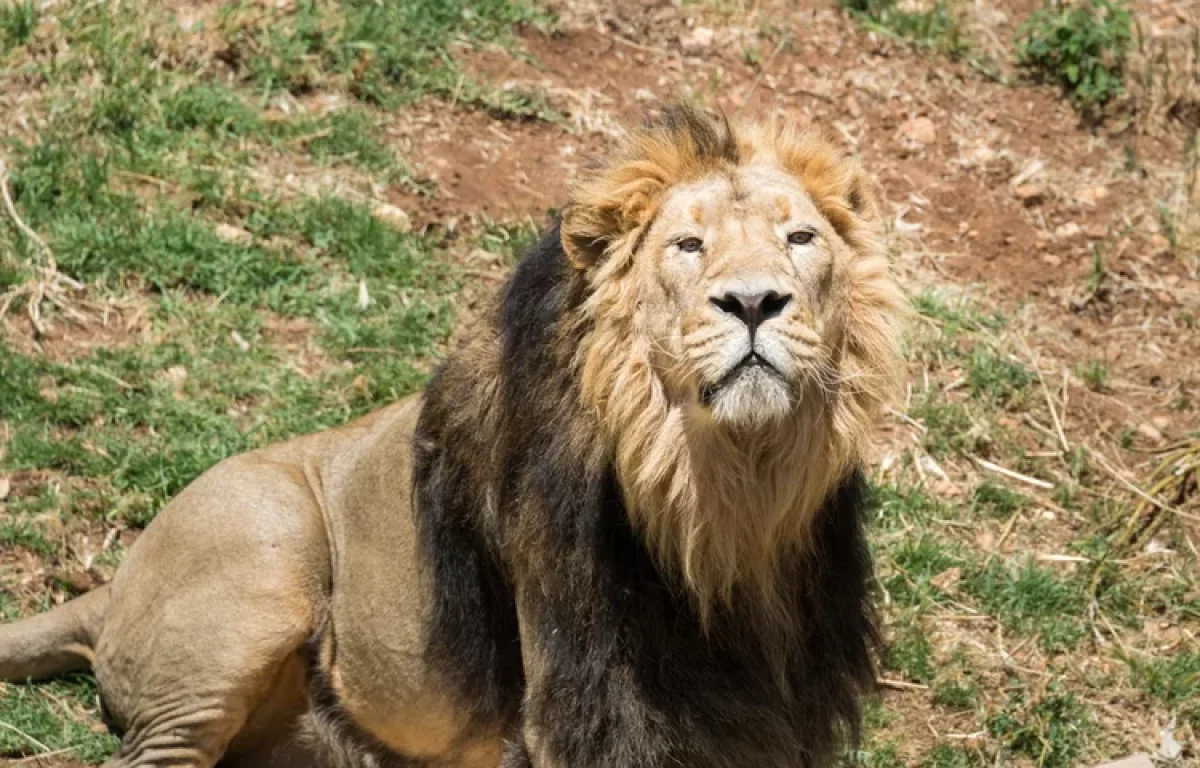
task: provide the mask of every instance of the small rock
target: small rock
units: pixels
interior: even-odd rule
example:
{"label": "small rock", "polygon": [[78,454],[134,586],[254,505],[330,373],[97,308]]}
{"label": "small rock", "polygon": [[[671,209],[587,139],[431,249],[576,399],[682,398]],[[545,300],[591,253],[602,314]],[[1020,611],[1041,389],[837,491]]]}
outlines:
{"label": "small rock", "polygon": [[244,245],[250,243],[253,239],[251,233],[239,227],[224,223],[216,224],[215,233],[218,238],[228,243],[240,245]]}
{"label": "small rock", "polygon": [[1142,754],[1137,754],[1131,756],[1099,765],[1095,768],[1154,768],[1153,763],[1148,755]]}
{"label": "small rock", "polygon": [[1162,433],[1152,425],[1147,423],[1138,424],[1137,433],[1150,440],[1156,443],[1160,442],[1164,439]]}
{"label": "small rock", "polygon": [[1150,419],[1153,426],[1159,430],[1166,431],[1170,426],[1170,420],[1164,416],[1157,416]]}
{"label": "small rock", "polygon": [[1156,233],[1149,238],[1149,248],[1152,255],[1156,255],[1170,251],[1171,247],[1169,239],[1162,234]]}
{"label": "small rock", "polygon": [[11,491],[11,481],[8,477],[0,476],[0,502],[6,499]]}
{"label": "small rock", "polygon": [[1183,752],[1183,747],[1175,737],[1174,732],[1174,719],[1164,728],[1160,730],[1160,742],[1159,755],[1167,760],[1173,761],[1179,759]]}
{"label": "small rock", "polygon": [[373,205],[372,210],[373,215],[381,219],[386,223],[395,229],[401,232],[409,232],[411,229],[411,220],[408,214],[402,209],[397,206],[387,203],[378,202]]}
{"label": "small rock", "polygon": [[1045,201],[1047,191],[1044,185],[1038,184],[1023,184],[1015,187],[1015,193],[1018,199],[1027,207],[1031,207],[1039,205]]}
{"label": "small rock", "polygon": [[358,286],[358,306],[361,311],[365,311],[371,306],[371,297],[365,280],[360,279]]}
{"label": "small rock", "polygon": [[646,88],[639,88],[634,91],[635,99],[642,102],[653,102],[657,100],[657,96],[650,90]]}
{"label": "small rock", "polygon": [[924,145],[933,144],[937,138],[937,131],[933,121],[926,117],[917,117],[906,121],[899,127],[899,133],[904,140]]}
{"label": "small rock", "polygon": [[1080,225],[1074,222],[1067,222],[1057,227],[1054,232],[1055,237],[1059,239],[1066,239],[1075,237],[1081,234],[1083,230]]}
{"label": "small rock", "polygon": [[1052,267],[1058,267],[1062,265],[1062,258],[1056,255],[1047,253],[1041,256],[1041,261]]}
{"label": "small rock", "polygon": [[853,95],[848,95],[844,103],[846,110],[852,118],[859,118],[863,115],[862,110],[857,101]]}
{"label": "small rock", "polygon": [[996,151],[985,145],[980,145],[973,150],[967,157],[968,162],[973,165],[985,166],[997,157]]}
{"label": "small rock", "polygon": [[689,54],[696,54],[707,50],[712,46],[715,37],[715,33],[713,29],[705,27],[697,27],[681,38],[680,42],[683,52]]}
{"label": "small rock", "polygon": [[1101,185],[1085,188],[1076,192],[1075,199],[1080,202],[1090,206],[1094,206],[1100,201],[1104,199],[1108,196],[1108,192],[1107,187]]}

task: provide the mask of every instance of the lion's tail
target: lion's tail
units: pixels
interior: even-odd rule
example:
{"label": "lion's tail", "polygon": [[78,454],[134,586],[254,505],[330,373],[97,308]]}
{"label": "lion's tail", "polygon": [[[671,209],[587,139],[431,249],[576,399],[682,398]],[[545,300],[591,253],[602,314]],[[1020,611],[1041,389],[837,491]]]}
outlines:
{"label": "lion's tail", "polygon": [[94,645],[100,634],[109,600],[109,587],[106,585],[45,613],[0,627],[0,681],[20,682],[47,678],[90,667],[94,661]]}

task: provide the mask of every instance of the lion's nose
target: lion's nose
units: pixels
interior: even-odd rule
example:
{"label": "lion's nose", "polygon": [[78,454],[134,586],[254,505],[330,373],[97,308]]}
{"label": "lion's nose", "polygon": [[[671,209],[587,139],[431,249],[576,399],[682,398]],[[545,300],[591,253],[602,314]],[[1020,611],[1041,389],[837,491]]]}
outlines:
{"label": "lion's nose", "polygon": [[747,326],[751,334],[764,322],[780,315],[791,300],[791,295],[782,295],[774,290],[752,294],[729,292],[721,296],[710,298],[711,303],[723,312],[736,316]]}

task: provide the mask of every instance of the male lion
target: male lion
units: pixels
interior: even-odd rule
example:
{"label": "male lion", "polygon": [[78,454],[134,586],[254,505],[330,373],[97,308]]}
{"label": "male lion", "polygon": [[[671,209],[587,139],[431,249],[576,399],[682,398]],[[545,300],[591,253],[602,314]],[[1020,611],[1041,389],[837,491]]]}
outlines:
{"label": "male lion", "polygon": [[877,218],[863,174],[824,141],[780,124],[741,127],[678,107],[651,122],[576,186],[559,222],[523,257],[484,329],[446,362],[423,393],[346,426],[224,460],[183,491],[145,531],[111,584],[46,614],[0,629],[0,678],[23,681],[93,666],[107,717],[125,738],[109,766],[317,765],[589,768],[824,766],[858,722],[857,695],[873,683],[869,567],[861,531],[864,501],[861,467],[871,422],[898,376],[895,330],[900,302],[876,233]]}

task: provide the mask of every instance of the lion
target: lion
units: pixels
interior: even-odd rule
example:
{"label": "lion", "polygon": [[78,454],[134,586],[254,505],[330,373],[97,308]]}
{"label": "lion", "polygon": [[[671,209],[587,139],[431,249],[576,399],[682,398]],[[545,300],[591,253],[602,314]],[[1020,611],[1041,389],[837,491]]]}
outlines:
{"label": "lion", "polygon": [[899,378],[898,329],[902,300],[884,253],[870,181],[857,164],[820,136],[780,121],[741,125],[688,108],[668,108],[636,130],[576,183],[557,219],[521,260],[480,327],[445,360],[423,391],[350,424],[226,459],[202,475],[170,502],[136,542],[111,583],[47,613],[0,629],[0,678],[18,682],[93,668],[106,719],[123,738],[108,768],[243,766],[363,766],[495,768],[824,767],[857,731],[860,696],[874,685],[877,633],[870,600],[871,568],[862,530],[866,495],[864,466],[873,424]]}

